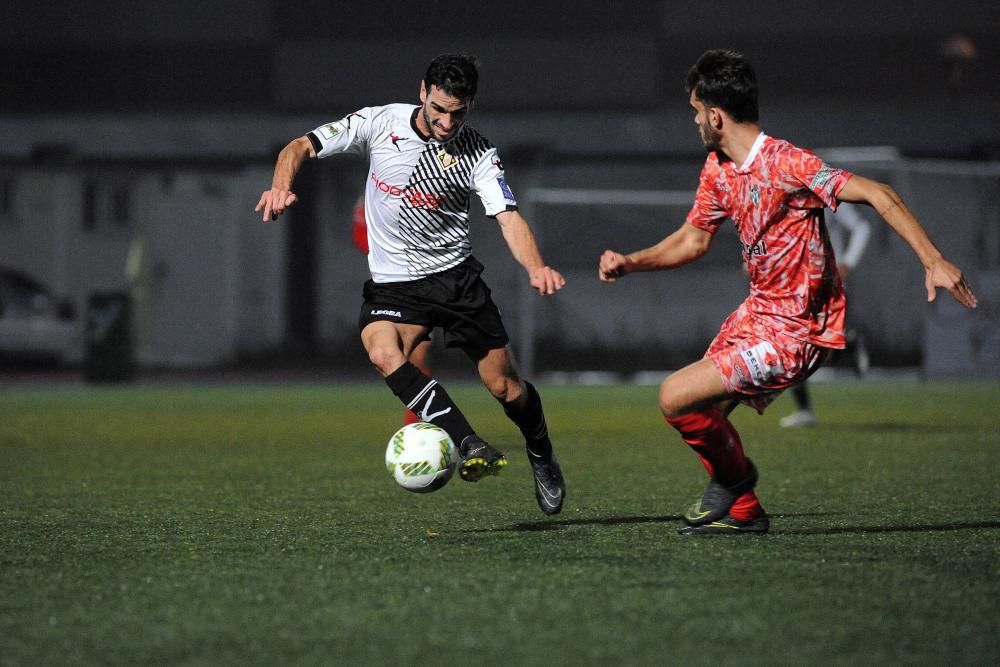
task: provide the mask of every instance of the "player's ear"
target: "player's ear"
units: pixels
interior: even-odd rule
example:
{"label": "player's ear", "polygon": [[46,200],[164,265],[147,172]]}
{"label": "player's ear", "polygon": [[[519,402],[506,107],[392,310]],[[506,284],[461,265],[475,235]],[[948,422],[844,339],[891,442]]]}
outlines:
{"label": "player's ear", "polygon": [[427,93],[427,89],[424,80],[421,80],[420,89],[420,100],[422,104],[426,102]]}
{"label": "player's ear", "polygon": [[710,125],[716,130],[721,129],[723,122],[722,112],[720,108],[712,106],[708,109]]}

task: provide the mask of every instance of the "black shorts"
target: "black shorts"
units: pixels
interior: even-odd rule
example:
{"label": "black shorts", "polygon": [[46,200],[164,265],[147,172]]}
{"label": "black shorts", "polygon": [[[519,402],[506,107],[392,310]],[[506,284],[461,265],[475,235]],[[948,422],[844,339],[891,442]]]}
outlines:
{"label": "black shorts", "polygon": [[364,284],[364,300],[359,319],[359,329],[363,329],[372,322],[383,321],[423,325],[433,329],[439,327],[443,329],[445,347],[459,347],[475,360],[481,359],[489,350],[506,347],[509,340],[498,309],[491,297],[491,291],[481,277],[483,265],[473,256],[457,266],[439,273],[411,281],[379,283],[369,280]]}

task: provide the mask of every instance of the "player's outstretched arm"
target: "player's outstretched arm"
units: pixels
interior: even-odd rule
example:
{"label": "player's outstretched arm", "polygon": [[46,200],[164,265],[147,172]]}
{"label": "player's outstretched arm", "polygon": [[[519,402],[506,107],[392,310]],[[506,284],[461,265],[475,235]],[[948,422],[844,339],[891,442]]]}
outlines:
{"label": "player's outstretched arm", "polygon": [[935,300],[937,288],[946,288],[958,302],[969,309],[977,306],[977,300],[961,270],[945,258],[933,243],[925,231],[894,189],[886,185],[854,174],[836,197],[840,201],[868,203],[910,246],[926,270],[925,283],[929,302]]}
{"label": "player's outstretched arm", "polygon": [[263,221],[269,222],[277,219],[286,209],[297,202],[297,197],[291,189],[294,178],[304,161],[308,158],[315,158],[316,154],[309,139],[304,136],[290,142],[279,154],[276,163],[271,189],[263,192],[255,211],[263,211]]}
{"label": "player's outstretched arm", "polygon": [[534,236],[525,219],[516,211],[505,211],[497,214],[496,218],[501,228],[502,233],[516,261],[523,266],[528,273],[531,286],[538,290],[541,295],[550,295],[562,288],[565,284],[565,280],[561,274],[545,264],[542,258]]}
{"label": "player's outstretched arm", "polygon": [[610,250],[604,252],[599,261],[599,279],[603,282],[613,282],[627,274],[638,271],[652,271],[676,268],[696,260],[708,251],[713,237],[710,233],[686,223],[676,231],[654,246],[626,255]]}

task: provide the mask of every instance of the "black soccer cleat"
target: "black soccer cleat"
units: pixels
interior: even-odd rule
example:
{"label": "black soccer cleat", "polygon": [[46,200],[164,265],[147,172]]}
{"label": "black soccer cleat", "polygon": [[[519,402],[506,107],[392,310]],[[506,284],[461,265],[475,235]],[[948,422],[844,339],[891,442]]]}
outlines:
{"label": "black soccer cleat", "polygon": [[686,526],[678,530],[679,535],[685,536],[752,534],[761,535],[767,533],[769,529],[769,518],[765,513],[755,518],[747,521],[740,521],[728,515],[722,519],[705,524],[693,525]]}
{"label": "black soccer cleat", "polygon": [[701,499],[687,510],[684,515],[685,522],[692,526],[708,524],[722,519],[727,516],[731,507],[739,496],[755,488],[758,478],[758,472],[752,461],[747,457],[749,469],[747,475],[741,480],[731,485],[724,485],[713,477],[710,481]]}
{"label": "black soccer cleat", "polygon": [[459,449],[461,457],[459,472],[462,479],[468,482],[476,482],[488,475],[498,475],[507,464],[507,460],[504,454],[475,435],[466,437],[462,442]]}
{"label": "black soccer cleat", "polygon": [[534,478],[536,500],[541,511],[547,515],[555,515],[561,511],[566,492],[565,482],[558,462],[553,453],[546,457],[535,456],[529,449],[527,453]]}

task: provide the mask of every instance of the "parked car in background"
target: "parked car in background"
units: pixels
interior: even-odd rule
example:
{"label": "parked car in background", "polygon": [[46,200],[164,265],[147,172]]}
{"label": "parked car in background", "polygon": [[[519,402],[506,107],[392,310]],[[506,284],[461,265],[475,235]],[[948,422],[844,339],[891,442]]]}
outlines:
{"label": "parked car in background", "polygon": [[83,351],[83,329],[72,304],[68,301],[58,299],[46,286],[21,271],[0,267],[0,365],[27,362],[39,362],[59,364],[80,362]]}

